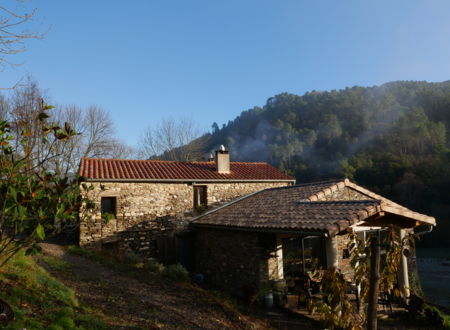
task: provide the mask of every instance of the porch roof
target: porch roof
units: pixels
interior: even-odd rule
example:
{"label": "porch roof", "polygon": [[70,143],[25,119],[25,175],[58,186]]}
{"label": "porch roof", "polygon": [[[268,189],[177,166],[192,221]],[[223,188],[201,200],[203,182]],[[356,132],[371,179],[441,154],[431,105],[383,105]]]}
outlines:
{"label": "porch roof", "polygon": [[[414,227],[420,224],[435,225],[435,219],[431,217],[412,211],[404,207],[354,184],[347,180],[339,180],[268,189],[252,194],[195,218],[191,224],[195,226],[216,226],[240,229],[255,229],[286,230],[323,232],[333,236],[353,225],[362,224],[370,224],[374,226],[390,224],[398,224],[404,227]],[[347,187],[357,191],[368,199],[360,200],[332,200],[333,192]]]}

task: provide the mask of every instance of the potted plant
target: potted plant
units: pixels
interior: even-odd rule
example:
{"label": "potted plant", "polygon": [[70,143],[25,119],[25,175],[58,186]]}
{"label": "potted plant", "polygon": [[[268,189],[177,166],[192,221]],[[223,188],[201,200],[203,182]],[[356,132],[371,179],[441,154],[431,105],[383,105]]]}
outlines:
{"label": "potted plant", "polygon": [[281,304],[282,297],[285,293],[285,286],[286,288],[285,282],[281,280],[282,281],[269,280],[262,285],[260,290],[257,295],[257,300],[263,302],[264,306],[268,308],[274,307],[273,306],[276,301]]}

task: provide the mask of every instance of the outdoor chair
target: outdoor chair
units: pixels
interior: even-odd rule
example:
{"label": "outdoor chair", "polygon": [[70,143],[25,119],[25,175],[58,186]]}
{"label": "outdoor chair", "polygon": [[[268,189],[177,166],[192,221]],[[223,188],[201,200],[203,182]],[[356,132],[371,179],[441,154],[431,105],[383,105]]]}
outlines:
{"label": "outdoor chair", "polygon": [[319,283],[311,279],[310,275],[305,275],[300,278],[296,279],[295,284],[295,291],[298,295],[298,300],[297,309],[300,309],[302,302],[308,309],[307,300],[316,300],[321,299],[320,287]]}
{"label": "outdoor chair", "polygon": [[390,294],[387,292],[384,291],[380,293],[378,300],[378,304],[383,306],[383,310],[386,311],[389,309],[391,315],[393,312],[391,298]]}

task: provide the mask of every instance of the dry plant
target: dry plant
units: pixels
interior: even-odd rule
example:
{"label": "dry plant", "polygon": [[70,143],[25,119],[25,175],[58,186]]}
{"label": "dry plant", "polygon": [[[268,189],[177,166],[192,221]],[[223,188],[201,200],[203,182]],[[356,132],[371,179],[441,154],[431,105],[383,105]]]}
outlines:
{"label": "dry plant", "polygon": [[[374,279],[371,278],[371,261],[373,245],[378,243],[370,236],[364,241],[356,234],[351,232],[348,247],[350,254],[350,263],[353,269],[353,273],[349,282],[339,270],[333,269],[323,270],[316,266],[312,275],[320,284],[320,289],[322,296],[322,300],[313,300],[308,297],[303,297],[307,302],[310,312],[320,313],[326,327],[330,329],[341,329],[357,330],[364,329],[368,324],[368,312],[371,283]],[[412,245],[417,236],[413,234],[408,235],[400,239],[399,228],[393,227],[388,228],[386,238],[382,243],[386,250],[385,261],[379,275],[379,286],[376,292],[388,292],[395,297],[400,297],[402,291],[395,287],[402,253],[407,253],[407,248]],[[360,309],[349,300],[347,294],[351,282],[359,288]]]}

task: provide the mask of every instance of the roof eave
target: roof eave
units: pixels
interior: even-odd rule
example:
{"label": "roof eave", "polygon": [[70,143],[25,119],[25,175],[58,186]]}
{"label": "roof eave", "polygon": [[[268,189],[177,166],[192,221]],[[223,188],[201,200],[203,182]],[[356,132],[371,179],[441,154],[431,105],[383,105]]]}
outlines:
{"label": "roof eave", "polygon": [[383,207],[383,211],[397,215],[426,224],[436,226],[436,219],[432,217],[412,211],[403,206],[392,201],[352,182],[347,178],[346,178],[341,181],[337,181],[321,191],[313,195],[308,198],[309,201],[316,201],[321,199],[327,195],[331,193],[344,187],[347,187],[355,190],[367,196],[376,200],[381,200]]}
{"label": "roof eave", "polygon": [[191,222],[189,226],[197,227],[215,229],[221,229],[239,231],[263,232],[268,233],[286,234],[305,235],[312,235],[323,236],[327,237],[330,235],[327,230],[318,230],[304,229],[306,230],[298,229],[272,228],[270,227],[256,227],[232,226],[222,225],[206,224]]}
{"label": "roof eave", "polygon": [[400,208],[401,209],[388,205],[382,204],[381,206],[381,210],[387,213],[393,214],[396,215],[415,221],[417,221],[423,224],[435,226],[436,224],[436,220],[434,217],[426,216],[426,215],[415,212],[412,211],[408,209]]}
{"label": "roof eave", "polygon": [[260,182],[269,183],[295,183],[295,180],[285,179],[127,179],[119,178],[109,179],[101,178],[85,178],[86,182],[120,182],[149,183],[153,182],[162,183],[168,183],[172,182],[181,183],[262,183]]}

